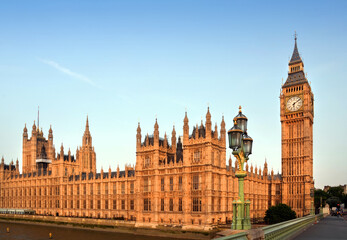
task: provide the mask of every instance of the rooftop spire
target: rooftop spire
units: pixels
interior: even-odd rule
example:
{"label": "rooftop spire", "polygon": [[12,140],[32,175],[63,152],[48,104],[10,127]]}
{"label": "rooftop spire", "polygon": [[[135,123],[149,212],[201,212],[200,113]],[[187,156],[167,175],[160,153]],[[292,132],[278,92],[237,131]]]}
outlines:
{"label": "rooftop spire", "polygon": [[296,31],[294,35],[295,43],[295,44],[292,56],[290,62],[291,63],[298,62],[302,61],[298,51],[297,44],[297,36]]}
{"label": "rooftop spire", "polygon": [[39,128],[39,105],[38,107],[38,130]]}

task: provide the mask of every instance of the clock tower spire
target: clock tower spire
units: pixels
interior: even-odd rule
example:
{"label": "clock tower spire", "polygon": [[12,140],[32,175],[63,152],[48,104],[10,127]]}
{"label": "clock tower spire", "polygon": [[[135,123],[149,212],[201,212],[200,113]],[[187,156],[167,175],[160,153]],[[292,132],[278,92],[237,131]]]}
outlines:
{"label": "clock tower spire", "polygon": [[289,68],[287,81],[282,86],[280,97],[281,123],[282,134],[281,138],[282,144],[282,202],[292,207],[296,212],[298,216],[303,216],[309,214],[311,209],[311,204],[313,200],[310,194],[314,186],[313,177],[313,125],[314,111],[313,104],[314,96],[304,72],[304,64],[299,53],[297,45],[297,36],[295,33],[295,41],[294,50],[291,59],[288,64]]}

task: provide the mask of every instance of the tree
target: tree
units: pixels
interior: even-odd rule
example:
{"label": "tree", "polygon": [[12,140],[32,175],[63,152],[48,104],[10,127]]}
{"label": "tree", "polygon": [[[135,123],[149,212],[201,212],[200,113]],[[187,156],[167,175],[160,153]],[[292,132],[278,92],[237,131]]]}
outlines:
{"label": "tree", "polygon": [[315,189],[314,196],[314,204],[316,209],[318,209],[321,205],[321,199],[322,201],[322,206],[324,207],[326,203],[326,200],[331,196],[328,193],[320,189]]}
{"label": "tree", "polygon": [[295,211],[292,210],[291,207],[285,204],[279,203],[281,204],[279,204],[275,206],[271,206],[266,212],[264,219],[265,222],[269,224],[273,224],[289,220],[294,219],[296,218],[296,214]]}
{"label": "tree", "polygon": [[338,186],[334,187],[330,187],[328,191],[326,192],[331,196],[337,197],[341,200],[343,197],[343,187],[341,186]]}
{"label": "tree", "polygon": [[326,200],[326,203],[328,203],[330,208],[335,207],[336,207],[338,206],[336,205],[341,203],[340,198],[333,196]]}

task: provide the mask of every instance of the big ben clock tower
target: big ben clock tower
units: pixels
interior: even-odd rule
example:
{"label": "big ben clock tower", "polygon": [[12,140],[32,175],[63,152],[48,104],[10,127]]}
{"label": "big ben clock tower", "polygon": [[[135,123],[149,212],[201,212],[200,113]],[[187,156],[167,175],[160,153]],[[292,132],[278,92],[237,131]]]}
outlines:
{"label": "big ben clock tower", "polygon": [[304,72],[304,64],[299,54],[297,46],[297,38],[295,34],[295,44],[293,53],[289,65],[288,77],[286,81],[282,86],[280,97],[280,107],[282,139],[282,178],[283,182],[282,189],[282,202],[292,207],[296,212],[298,216],[303,216],[310,213],[313,197],[311,193],[314,187],[313,174],[313,139],[314,97]]}

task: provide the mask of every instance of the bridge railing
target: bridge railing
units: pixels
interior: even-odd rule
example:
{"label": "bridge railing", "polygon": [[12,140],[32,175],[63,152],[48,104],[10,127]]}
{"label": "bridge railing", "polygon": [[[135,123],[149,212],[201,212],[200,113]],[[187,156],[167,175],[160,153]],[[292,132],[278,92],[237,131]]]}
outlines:
{"label": "bridge railing", "polygon": [[306,227],[324,217],[322,213],[317,215],[311,215],[291,220],[267,226],[262,228],[256,229],[251,230],[219,238],[216,239],[221,240],[251,240],[249,239],[258,240],[275,240],[279,239],[280,240],[284,240],[289,238],[297,234]]}
{"label": "bridge railing", "polygon": [[320,214],[316,215],[311,215],[295,219],[264,227],[262,229],[264,233],[264,239],[287,239],[292,236],[296,234],[303,229],[309,225],[322,218],[324,214]]}

